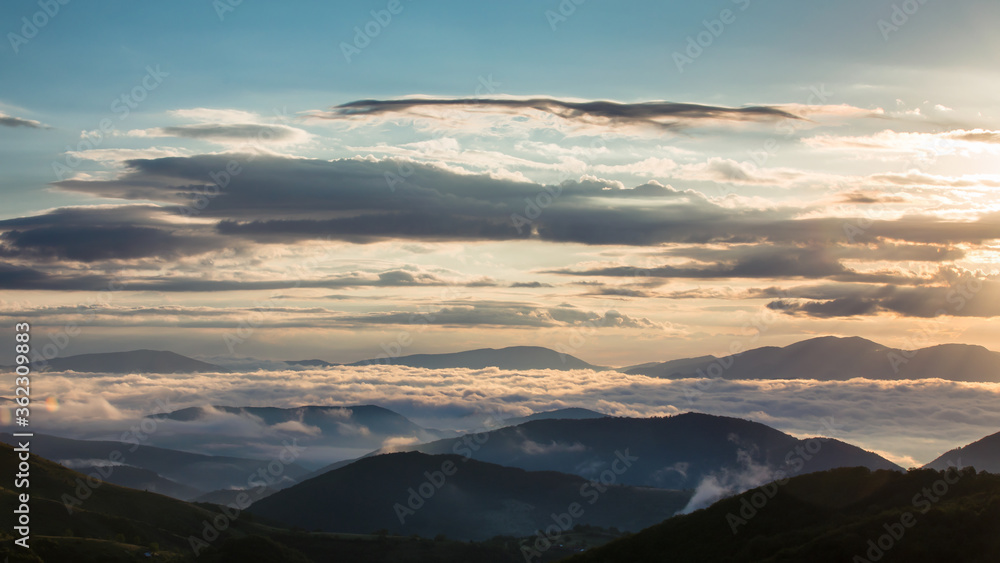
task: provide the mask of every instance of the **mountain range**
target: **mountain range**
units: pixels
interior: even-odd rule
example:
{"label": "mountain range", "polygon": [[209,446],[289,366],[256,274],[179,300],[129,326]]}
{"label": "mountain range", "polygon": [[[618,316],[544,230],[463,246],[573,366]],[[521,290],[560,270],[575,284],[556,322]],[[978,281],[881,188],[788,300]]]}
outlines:
{"label": "mountain range", "polygon": [[543,369],[566,370],[582,369],[605,370],[610,368],[594,365],[568,354],[564,354],[548,348],[535,346],[514,346],[499,349],[487,348],[452,353],[418,354],[394,357],[379,357],[346,364],[337,364],[319,360],[285,361],[289,364],[308,367],[325,367],[339,365],[355,366],[378,365],[397,365],[430,369],[443,369],[456,368],[481,369],[492,367],[509,370],[522,369]]}
{"label": "mountain range", "polygon": [[[421,427],[399,413],[374,405],[346,405],[342,406],[305,406],[288,408],[243,406],[215,406],[193,407],[148,416],[170,427],[170,432],[151,434],[148,441],[162,447],[211,453],[218,449],[232,455],[253,458],[265,458],[271,455],[272,445],[293,441],[307,449],[298,463],[316,469],[334,460],[355,458],[382,447],[390,440],[423,442],[457,436],[457,431]],[[216,424],[239,425],[243,433],[256,434],[250,438],[234,438],[221,445],[217,433],[209,430]]]}
{"label": "mountain range", "polygon": [[367,533],[383,528],[394,534],[433,537],[440,534],[459,539],[483,540],[498,535],[527,536],[553,523],[552,514],[566,513],[575,502],[580,506],[580,517],[570,517],[574,523],[636,531],[671,516],[684,507],[690,498],[689,492],[590,483],[581,477],[549,471],[528,471],[472,460],[456,455],[429,455],[413,452],[368,457],[276,493],[254,504],[250,510],[253,514],[303,528],[352,533]]}
{"label": "mountain range", "polygon": [[[105,481],[187,500],[217,489],[247,488],[249,479],[270,461],[226,456],[211,456],[127,442],[70,439],[35,433],[31,448],[34,453],[86,474],[102,469],[96,474],[105,476]],[[283,473],[274,482],[290,484],[310,472],[305,468],[293,462],[283,465]],[[16,444],[18,439],[7,433],[1,433],[0,441],[7,444]]]}
{"label": "mountain range", "polygon": [[1000,433],[996,433],[968,445],[947,452],[923,467],[940,470],[959,464],[964,467],[972,467],[993,473],[1000,474]]}
{"label": "mountain range", "polygon": [[706,478],[712,476],[735,483],[750,478],[766,478],[780,469],[789,473],[821,471],[836,467],[861,466],[876,469],[903,470],[899,466],[875,454],[834,439],[810,440],[798,439],[762,424],[746,420],[694,413],[663,418],[596,418],[572,420],[562,419],[536,420],[512,427],[502,428],[471,438],[441,440],[405,448],[430,454],[462,454],[477,460],[535,471],[557,471],[594,479],[614,463],[618,451],[639,458],[625,475],[621,475],[621,482],[627,485],[673,489],[694,489]]}
{"label": "mountain range", "polygon": [[219,366],[197,360],[169,351],[143,350],[132,350],[134,351],[96,353],[52,358],[39,365],[35,364],[36,371],[70,371],[90,373],[185,373],[224,372],[228,370]]}
{"label": "mountain range", "polygon": [[745,351],[740,354],[722,357],[706,356],[622,368],[626,373],[673,379],[710,377],[737,380],[770,379],[812,379],[824,381],[836,381],[858,378],[885,380],[908,380],[938,378],[955,381],[986,382],[1000,382],[1000,354],[979,346],[959,344],[945,344],[912,351],[892,348],[858,337],[821,337],[803,341],[784,347],[763,347]]}
{"label": "mountain range", "polygon": [[[791,379],[842,380],[861,378],[884,380],[908,380],[938,378],[955,381],[1000,382],[1000,353],[979,346],[960,344],[945,344],[914,350],[891,348],[860,337],[845,338],[826,336],[801,341],[784,347],[766,346],[723,357],[702,356],[613,368],[591,364],[574,356],[539,346],[516,346],[497,349],[487,348],[452,353],[422,354],[371,359],[345,364],[338,364],[316,359],[286,361],[285,365],[303,368],[318,368],[334,366],[396,365],[433,369],[484,369],[490,367],[508,370],[544,369],[565,370],[585,369],[600,370],[616,369],[625,373],[662,378]],[[224,372],[224,367],[164,351],[138,350],[129,352],[86,354],[48,360],[45,369],[51,371],[126,373],[179,373]]]}
{"label": "mountain range", "polygon": [[641,532],[567,559],[567,563],[659,563],[665,561],[708,563],[807,562],[814,563],[935,563],[945,561],[984,563],[996,561],[1000,546],[1000,476],[977,472],[973,469],[944,472],[923,469],[904,473],[850,467],[795,477],[784,483],[773,483],[718,502],[706,509],[667,520]]}
{"label": "mountain range", "polygon": [[[441,453],[405,452],[368,456],[313,475],[298,467],[285,488],[275,487],[243,511],[230,496],[225,507],[202,501],[191,503],[107,483],[79,492],[87,476],[46,460],[51,456],[80,468],[99,468],[116,448],[126,457],[111,477],[143,486],[160,478],[180,486],[216,484],[263,462],[207,456],[124,443],[69,440],[38,434],[31,440],[32,551],[13,547],[9,531],[0,531],[0,555],[12,561],[130,561],[154,550],[162,561],[327,561],[331,552],[356,561],[471,561],[514,563],[541,542],[540,530],[559,530],[557,539],[533,561],[548,562],[584,548],[594,548],[578,561],[625,562],[660,561],[668,553],[671,561],[850,561],[856,554],[875,562],[867,552],[888,527],[910,513],[920,527],[902,548],[886,551],[880,561],[939,561],[949,552],[957,561],[984,561],[999,548],[994,531],[1000,523],[1000,477],[975,471],[996,458],[998,433],[953,451],[928,466],[954,459],[963,467],[945,474],[931,469],[904,471],[876,455],[835,440],[801,440],[751,421],[691,413],[667,418],[547,418],[418,446]],[[18,505],[9,483],[0,485],[0,509],[9,513]],[[0,444],[0,463],[15,467],[13,447]],[[726,490],[721,500],[703,495],[706,483]],[[482,460],[505,453],[511,457],[500,464]],[[620,534],[614,530],[638,532],[598,548]],[[194,554],[191,540],[211,536]],[[939,500],[916,499],[924,491],[933,491]],[[230,486],[229,490],[249,493],[245,483]],[[262,413],[282,419],[278,410]]]}

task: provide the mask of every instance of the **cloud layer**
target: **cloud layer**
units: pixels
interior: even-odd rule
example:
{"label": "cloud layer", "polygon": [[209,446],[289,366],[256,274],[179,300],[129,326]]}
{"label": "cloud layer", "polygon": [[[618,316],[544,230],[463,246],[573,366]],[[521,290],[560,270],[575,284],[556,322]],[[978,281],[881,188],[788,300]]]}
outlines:
{"label": "cloud layer", "polygon": [[[472,428],[478,425],[485,413],[507,413],[513,415],[573,406],[624,416],[666,415],[694,411],[752,419],[799,436],[815,435],[824,417],[833,417],[835,432],[831,436],[878,452],[903,465],[925,463],[950,449],[1000,430],[1000,415],[994,407],[1000,398],[1000,385],[929,380],[901,382],[854,380],[844,382],[788,381],[664,380],[611,372],[575,371],[430,370],[397,366],[372,366],[361,368],[336,367],[323,370],[267,371],[244,373],[156,376],[51,373],[37,383],[36,395],[57,397],[60,409],[37,417],[40,428],[68,435],[93,437],[94,432],[113,434],[150,410],[156,399],[166,399],[177,408],[215,404],[235,406],[259,405],[264,396],[268,406],[375,404],[398,411],[426,427]],[[213,427],[222,444],[227,434]]]}

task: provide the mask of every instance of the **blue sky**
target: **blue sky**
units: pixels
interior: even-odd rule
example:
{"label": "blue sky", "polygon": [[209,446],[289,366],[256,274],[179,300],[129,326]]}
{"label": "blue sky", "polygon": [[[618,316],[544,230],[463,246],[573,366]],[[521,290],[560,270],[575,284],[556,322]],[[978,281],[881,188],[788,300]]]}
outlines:
{"label": "blue sky", "polygon": [[[167,347],[195,355],[295,355],[347,361],[371,357],[422,314],[429,320],[408,353],[530,342],[566,347],[576,332],[598,326],[587,360],[620,365],[697,353],[722,353],[750,319],[778,310],[760,343],[787,343],[812,334],[861,334],[899,346],[957,340],[986,343],[996,338],[997,251],[999,108],[997,103],[1000,4],[967,0],[809,2],[748,0],[705,2],[418,2],[147,2],[57,3],[59,12],[49,18],[38,2],[5,2],[0,8],[0,170],[0,281],[4,316],[32,315],[45,330],[58,331],[115,275],[125,276],[128,288],[95,310],[65,353],[136,347]],[[232,162],[242,171],[192,217],[192,187]],[[528,200],[564,184],[566,190],[524,231],[513,232]],[[267,319],[234,350],[228,338],[263,301]],[[972,280],[984,288],[966,309],[952,309],[947,297]],[[378,32],[346,59],[344,49],[365,26]],[[426,101],[386,110],[386,102],[417,96]],[[302,262],[314,263],[297,283],[287,271]],[[334,106],[374,99],[356,115]],[[581,109],[594,100],[618,104],[606,112]],[[398,193],[382,181],[386,174],[404,174]],[[671,104],[652,111],[648,103],[699,104],[697,111]],[[468,98],[489,98],[497,104],[453,103]],[[34,36],[21,18],[43,22]],[[139,94],[126,116],[121,98]],[[933,329],[914,327],[914,318],[935,323]]]}

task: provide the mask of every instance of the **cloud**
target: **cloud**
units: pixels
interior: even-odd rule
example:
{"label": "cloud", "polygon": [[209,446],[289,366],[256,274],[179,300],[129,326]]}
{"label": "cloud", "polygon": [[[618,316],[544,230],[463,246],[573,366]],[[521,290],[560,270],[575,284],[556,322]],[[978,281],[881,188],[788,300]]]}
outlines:
{"label": "cloud", "polygon": [[[612,415],[651,416],[696,411],[759,421],[797,436],[814,436],[826,417],[833,417],[833,430],[828,436],[864,447],[927,462],[950,449],[994,433],[1000,428],[1000,414],[995,407],[1000,397],[1000,384],[928,380],[893,382],[856,379],[842,382],[788,381],[669,380],[605,371],[576,370],[563,372],[547,370],[450,369],[436,370],[398,366],[375,365],[358,368],[345,366],[317,369],[194,375],[130,375],[51,373],[35,382],[33,394],[39,397],[55,396],[64,408],[39,419],[37,431],[92,438],[99,431],[118,436],[149,410],[152,397],[168,400],[174,409],[211,404],[251,405],[268,396],[268,406],[376,404],[448,429],[474,412],[535,412],[576,405]],[[196,423],[161,422],[149,445],[169,442],[172,435],[191,432],[209,435],[218,443],[220,436],[264,437],[267,427],[241,416],[219,414]]]}
{"label": "cloud", "polygon": [[458,304],[428,312],[406,312],[376,313],[347,317],[342,321],[367,324],[474,326],[539,327],[560,327],[587,326],[625,328],[665,328],[660,324],[645,318],[635,318],[613,310],[602,313],[583,310],[568,306],[547,308],[529,304],[497,302],[483,302],[471,304]]}
{"label": "cloud", "polygon": [[898,245],[886,244],[877,246],[793,246],[735,245],[727,248],[685,247],[663,251],[665,255],[694,259],[676,266],[669,264],[641,267],[618,265],[602,266],[583,269],[561,269],[548,271],[548,273],[577,276],[682,279],[760,279],[764,278],[785,279],[828,279],[847,282],[918,284],[932,282],[933,278],[914,275],[904,271],[880,270],[862,272],[843,266],[842,260],[893,261],[922,261],[939,262],[956,260],[965,256],[962,250],[934,245]]}
{"label": "cloud", "polygon": [[[550,185],[453,172],[430,165],[392,159],[344,159],[331,161],[259,156],[240,161],[242,171],[201,210],[201,218],[218,220],[216,230],[220,234],[257,242],[290,243],[302,240],[332,238],[360,244],[395,238],[423,242],[457,240],[534,240],[602,245],[652,245],[664,243],[841,243],[853,238],[856,243],[877,242],[880,238],[929,243],[977,243],[1000,237],[1000,214],[983,214],[977,220],[949,221],[939,217],[911,215],[892,220],[871,221],[866,218],[799,218],[800,208],[737,208],[725,206],[693,191],[682,191],[652,182],[631,188],[592,177]],[[152,200],[179,206],[195,202],[233,158],[230,154],[128,161],[128,171],[114,180],[67,180],[55,184],[62,189],[110,198]],[[857,233],[847,233],[845,225],[862,222],[871,224]],[[405,181],[398,175],[403,163],[410,168]]]}
{"label": "cloud", "polygon": [[802,119],[796,115],[775,107],[764,106],[728,107],[669,102],[624,103],[609,101],[574,101],[549,98],[460,98],[456,99],[415,97],[392,100],[360,100],[339,105],[327,111],[312,112],[309,117],[328,120],[363,119],[388,116],[435,117],[434,110],[455,109],[470,112],[486,112],[506,114],[538,115],[591,125],[616,126],[642,126],[665,130],[681,129],[702,122],[728,122],[769,121],[777,119]]}
{"label": "cloud", "polygon": [[884,313],[894,314],[905,317],[930,318],[943,316],[988,318],[1000,316],[1000,282],[991,279],[985,280],[969,278],[949,284],[930,287],[868,286],[840,287],[796,288],[785,292],[793,298],[772,301],[767,307],[792,315],[820,318],[832,318],[856,316],[868,316]]}
{"label": "cloud", "polygon": [[264,124],[248,123],[238,124],[206,123],[201,124],[173,126],[129,131],[128,136],[149,137],[177,137],[225,143],[243,143],[276,144],[295,143],[307,141],[310,135],[304,130],[280,124]]}
{"label": "cloud", "polygon": [[907,132],[886,130],[871,135],[855,136],[820,135],[801,140],[805,145],[814,149],[848,152],[859,158],[870,159],[874,158],[882,159],[916,158],[931,159],[945,155],[959,155],[966,156],[982,154],[993,154],[1000,151],[1000,132],[986,129],[959,129],[936,133]]}
{"label": "cloud", "polygon": [[548,444],[544,444],[527,439],[520,443],[520,448],[525,454],[534,456],[541,455],[547,455],[557,453],[582,452],[586,451],[587,447],[578,442],[572,444],[558,443],[554,441]]}
{"label": "cloud", "polygon": [[318,427],[305,424],[300,421],[290,420],[270,426],[275,430],[283,432],[296,433],[312,436],[317,436],[322,434],[322,430]]}
{"label": "cloud", "polygon": [[0,126],[13,127],[21,127],[35,129],[49,129],[49,127],[36,120],[32,120],[11,116],[3,112],[0,112]]}
{"label": "cloud", "polygon": [[86,262],[116,259],[129,259],[149,257],[172,258],[203,253],[223,246],[224,242],[201,229],[168,223],[158,206],[71,207],[61,208],[39,215],[0,221],[0,257],[14,258],[53,259]]}

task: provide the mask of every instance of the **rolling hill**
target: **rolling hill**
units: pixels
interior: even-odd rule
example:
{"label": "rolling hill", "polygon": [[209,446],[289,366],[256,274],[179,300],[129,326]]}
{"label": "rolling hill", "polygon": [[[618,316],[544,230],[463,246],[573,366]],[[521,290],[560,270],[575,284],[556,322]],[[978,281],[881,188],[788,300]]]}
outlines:
{"label": "rolling hill", "polygon": [[738,482],[750,474],[765,478],[769,471],[806,472],[821,471],[837,467],[861,466],[876,469],[903,469],[875,454],[833,439],[812,443],[808,440],[800,440],[765,425],[746,420],[693,413],[663,418],[610,418],[567,420],[539,420],[491,431],[478,438],[447,439],[406,448],[431,454],[454,454],[468,455],[477,460],[535,471],[557,471],[594,479],[614,461],[617,453],[626,451],[640,459],[622,478],[624,484],[672,489],[694,489],[707,477],[713,476]]}
{"label": "rolling hill", "polygon": [[170,351],[136,350],[124,352],[95,353],[53,358],[44,362],[34,362],[33,366],[36,371],[70,371],[92,373],[184,373],[223,372],[229,371],[222,367],[192,359]]}
{"label": "rolling hill", "polygon": [[516,426],[528,422],[536,420],[561,419],[582,419],[603,418],[609,415],[582,408],[566,408],[549,411],[539,412],[527,416],[504,419],[502,424],[510,426]]}
{"label": "rolling hill", "polygon": [[784,484],[772,484],[721,501],[704,510],[673,518],[639,533],[565,560],[569,563],[731,563],[784,562],[837,563],[934,563],[945,561],[988,563],[996,561],[1000,548],[1000,476],[968,470],[947,473],[921,469],[905,473],[847,468],[795,477]]}
{"label": "rolling hill", "polygon": [[[271,437],[265,445],[292,440],[307,448],[298,462],[313,469],[326,465],[335,460],[354,459],[379,448],[389,439],[405,439],[421,442],[456,436],[456,431],[423,428],[402,415],[391,410],[372,405],[355,405],[351,406],[306,406],[289,408],[213,406],[187,408],[171,412],[149,415],[158,419],[165,419],[183,424],[171,425],[171,433],[155,434],[149,439],[164,447],[212,453],[218,448],[220,439],[216,434],[205,430],[227,416],[232,424],[237,416],[240,424],[255,428],[257,432]],[[256,436],[244,437],[232,436],[227,438],[224,450],[232,455],[264,459],[270,455],[269,449],[260,447],[263,441]]]}
{"label": "rolling hill", "polygon": [[[483,563],[516,563],[521,560],[516,548],[500,542],[488,545],[439,539],[435,540],[365,535],[341,535],[294,531],[260,522],[251,514],[208,504],[192,504],[156,494],[103,483],[84,491],[81,501],[71,500],[67,511],[66,498],[75,499],[80,485],[87,477],[32,453],[30,475],[30,550],[14,545],[10,527],[0,530],[0,558],[11,563],[28,562],[116,563],[150,560],[171,563],[226,563],[237,561],[248,563],[328,563],[332,553],[344,561],[363,561],[371,563],[451,563],[457,561],[477,561]],[[19,503],[15,495],[26,490],[11,488],[11,481],[0,483],[0,510],[10,515]],[[0,443],[0,467],[16,467],[16,454],[11,446]]]}
{"label": "rolling hill", "polygon": [[554,472],[532,472],[471,460],[455,455],[437,456],[408,452],[368,457],[276,493],[253,504],[250,509],[253,514],[290,525],[334,532],[363,533],[383,528],[397,534],[417,534],[429,538],[442,533],[452,538],[481,540],[499,535],[530,536],[537,530],[553,524],[552,515],[568,514],[575,502],[580,509],[579,516],[567,516],[574,525],[581,524],[637,530],[670,517],[688,502],[691,493],[665,490],[594,484],[580,477]]}
{"label": "rolling hill", "polygon": [[1000,382],[1000,354],[979,346],[959,344],[947,344],[910,351],[891,348],[862,338],[821,337],[803,341],[784,347],[765,347],[749,350],[737,355],[718,358],[711,356],[675,360],[657,364],[645,364],[622,369],[627,373],[670,379],[717,377],[736,380],[759,379],[793,379],[844,380],[861,377],[882,380],[910,380],[936,378],[957,381],[984,382]]}
{"label": "rolling hill", "polygon": [[434,369],[462,368],[473,369],[481,369],[492,367],[508,370],[525,369],[542,369],[565,370],[584,369],[605,370],[610,368],[593,365],[571,355],[563,354],[551,349],[535,346],[515,346],[498,349],[488,348],[451,353],[429,354],[418,354],[388,358],[375,358],[347,364],[351,366],[380,365],[398,365]]}
{"label": "rolling hill", "polygon": [[[142,486],[187,499],[212,490],[237,487],[246,489],[248,479],[271,461],[220,456],[211,456],[125,442],[107,441],[75,440],[36,433],[33,442],[33,453],[80,469],[109,464],[109,460],[114,460],[126,467],[115,468],[104,480],[127,486]],[[282,480],[289,483],[307,474],[308,470],[293,462],[284,465]],[[2,433],[0,441],[12,445],[16,439],[11,434]],[[161,482],[148,473],[138,473],[130,468],[139,468],[165,480]],[[282,482],[276,479],[276,486]],[[113,452],[119,453],[113,458]]]}
{"label": "rolling hill", "polygon": [[947,469],[950,464],[960,464],[965,467],[971,466],[991,473],[1000,474],[1000,432],[986,437],[971,444],[949,451],[923,467],[927,468],[941,470]]}

